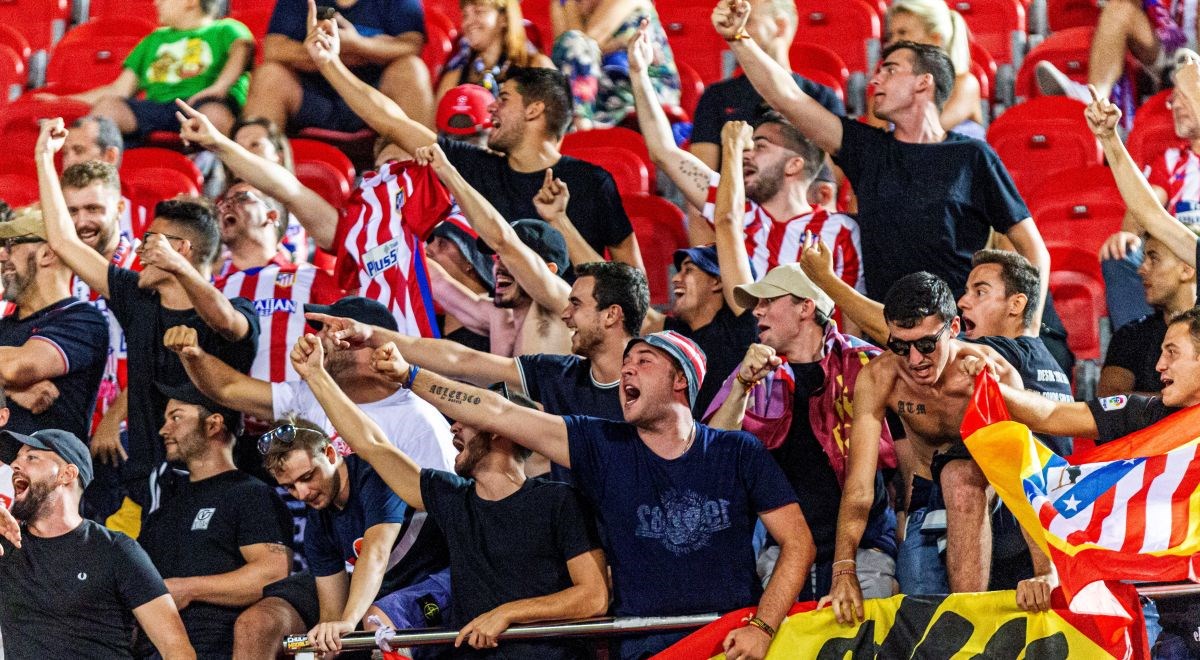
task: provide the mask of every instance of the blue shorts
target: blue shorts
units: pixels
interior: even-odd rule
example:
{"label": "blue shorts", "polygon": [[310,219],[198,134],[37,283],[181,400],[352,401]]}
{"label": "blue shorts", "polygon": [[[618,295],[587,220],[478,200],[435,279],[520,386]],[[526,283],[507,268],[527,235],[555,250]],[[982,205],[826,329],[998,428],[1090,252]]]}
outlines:
{"label": "blue shorts", "polygon": [[432,574],[421,581],[393,592],[372,603],[385,613],[395,630],[423,628],[440,626],[448,609],[450,594],[450,582],[449,569]]}
{"label": "blue shorts", "polygon": [[[178,108],[174,102],[160,102],[133,98],[124,100],[135,117],[137,124],[137,134],[142,137],[148,136],[151,132],[158,131],[178,132],[181,126],[175,114]],[[236,119],[240,114],[240,109],[236,102],[231,98],[206,97],[191,105],[198,109],[205,104],[216,103],[226,106]]]}
{"label": "blue shorts", "polygon": [[[302,97],[299,110],[289,121],[289,129],[296,130],[312,127],[350,133],[363,129],[366,124],[349,106],[341,96],[335,92],[320,74],[300,73],[299,78],[302,91]],[[375,83],[368,83],[375,87]]]}

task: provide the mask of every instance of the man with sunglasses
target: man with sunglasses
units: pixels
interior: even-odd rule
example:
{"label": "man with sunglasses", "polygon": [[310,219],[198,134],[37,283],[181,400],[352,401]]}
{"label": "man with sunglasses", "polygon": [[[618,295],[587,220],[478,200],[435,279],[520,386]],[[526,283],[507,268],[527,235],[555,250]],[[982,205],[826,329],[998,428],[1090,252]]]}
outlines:
{"label": "man with sunglasses", "polygon": [[281,486],[309,507],[302,548],[310,570],[265,586],[261,599],[240,615],[234,629],[233,656],[239,658],[275,658],[284,635],[308,633],[310,642],[323,651],[340,651],[340,637],[362,625],[375,628],[366,618],[376,616],[400,629],[437,626],[448,600],[447,549],[442,533],[423,513],[405,504],[366,460],[354,454],[341,456],[327,432],[302,418],[280,419],[257,443],[267,469]]}
{"label": "man with sunglasses", "polygon": [[[504,436],[457,421],[452,428],[458,451],[453,471],[423,469],[394,445],[381,428],[347,398],[323,367],[324,347],[314,335],[306,335],[296,345],[290,357],[355,454],[372,465],[387,484],[414,509],[426,511],[447,535],[448,545],[456,550],[450,556],[452,598],[447,625],[460,630],[456,644],[482,649],[496,647],[496,637],[512,624],[600,616],[608,609],[607,567],[590,512],[572,487],[537,477],[526,478],[525,462],[532,452]],[[590,648],[577,642],[502,642],[499,656],[560,659],[591,657]],[[537,409],[530,399],[511,392],[502,383],[490,388],[520,406]],[[493,657],[464,651],[451,657]]]}
{"label": "man with sunglasses", "polygon": [[72,222],[54,168],[54,154],[61,149],[67,132],[60,117],[44,121],[34,152],[49,245],[80,278],[105,299],[124,329],[128,350],[128,459],[122,474],[128,494],[130,516],[146,514],[163,501],[159,495],[170,487],[162,444],[157,432],[167,401],[153,384],[157,382],[172,385],[187,381],[187,375],[176,356],[162,346],[162,337],[168,328],[182,324],[195,328],[205,349],[244,372],[253,362],[258,334],[258,319],[249,300],[229,300],[210,284],[211,267],[220,240],[212,210],[204,200],[183,198],[161,201],[137,251],[143,268],[139,273],[119,268],[80,239]]}
{"label": "man with sunglasses", "polygon": [[[0,320],[0,384],[11,399],[8,428],[19,433],[30,433],[47,427],[66,430],[78,437],[88,437],[93,408],[108,352],[108,329],[102,314],[92,306],[74,297],[69,289],[73,274],[46,242],[46,228],[38,207],[25,207],[16,210],[13,219],[0,224],[0,277],[3,281],[3,299],[15,304],[14,313]],[[23,398],[24,391],[42,381],[49,381],[58,394],[47,408]]]}

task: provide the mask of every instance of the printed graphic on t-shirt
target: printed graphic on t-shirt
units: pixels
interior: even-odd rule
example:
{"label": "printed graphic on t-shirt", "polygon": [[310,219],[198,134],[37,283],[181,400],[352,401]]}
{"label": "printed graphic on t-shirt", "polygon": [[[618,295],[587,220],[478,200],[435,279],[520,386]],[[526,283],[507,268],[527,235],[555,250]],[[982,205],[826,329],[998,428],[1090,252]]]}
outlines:
{"label": "printed graphic on t-shirt", "polygon": [[212,65],[214,58],[210,45],[202,39],[194,37],[159,45],[156,56],[147,73],[148,82],[171,84],[200,75]]}
{"label": "printed graphic on t-shirt", "polygon": [[193,521],[191,529],[192,531],[207,530],[212,519],[215,513],[215,508],[202,508],[197,513]]}
{"label": "printed graphic on t-shirt", "polygon": [[640,505],[637,510],[638,522],[636,534],[640,538],[659,539],[664,547],[678,557],[708,546],[714,533],[730,528],[729,501],[724,499],[713,500],[690,490],[681,492],[674,489],[667,490],[658,505]]}

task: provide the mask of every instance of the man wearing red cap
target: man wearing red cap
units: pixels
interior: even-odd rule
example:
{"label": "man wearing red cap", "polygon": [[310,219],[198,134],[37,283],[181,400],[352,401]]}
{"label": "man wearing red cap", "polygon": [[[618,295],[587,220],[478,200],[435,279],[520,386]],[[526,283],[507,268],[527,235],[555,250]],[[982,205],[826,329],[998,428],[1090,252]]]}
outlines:
{"label": "man wearing red cap", "polygon": [[[594,507],[606,533],[606,554],[611,558],[615,614],[619,616],[665,616],[729,610],[759,604],[755,616],[725,639],[726,656],[739,659],[765,657],[775,632],[797,595],[815,555],[812,538],[788,481],[760,443],[746,432],[716,430],[695,422],[691,411],[706,369],[705,355],[691,340],[669,330],[630,341],[624,352],[619,393],[624,423],[579,416],[560,417],[518,406],[498,395],[409,365],[394,344],[385,345],[374,352],[375,368],[462,423],[494,434],[522,428],[521,443],[572,470],[577,486]],[[757,517],[782,547],[778,565],[765,592],[757,576],[751,540]],[[636,658],[664,649],[683,635],[663,634],[619,640],[617,657]]]}
{"label": "man wearing red cap", "polygon": [[438,105],[436,115],[436,126],[439,134],[448,138],[486,148],[492,123],[488,108],[495,100],[491,92],[481,86],[473,84],[462,84],[452,89],[444,95]]}

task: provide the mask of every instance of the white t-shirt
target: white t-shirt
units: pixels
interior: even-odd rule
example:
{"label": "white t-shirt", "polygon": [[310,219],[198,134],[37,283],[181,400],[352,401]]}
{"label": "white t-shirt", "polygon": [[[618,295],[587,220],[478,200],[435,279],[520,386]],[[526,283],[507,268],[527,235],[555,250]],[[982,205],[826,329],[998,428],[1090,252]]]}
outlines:
{"label": "white t-shirt", "polygon": [[14,494],[12,479],[13,474],[11,468],[6,464],[0,462],[0,507],[9,508],[13,500]]}
{"label": "white t-shirt", "polygon": [[[449,424],[435,408],[406,389],[400,389],[382,400],[359,405],[360,409],[376,422],[393,444],[423,468],[452,471],[457,450],[453,447]],[[273,412],[275,420],[296,416],[323,428],[333,441],[340,454],[346,455],[353,452],[336,433],[328,418],[306,383],[302,381],[272,383]]]}

